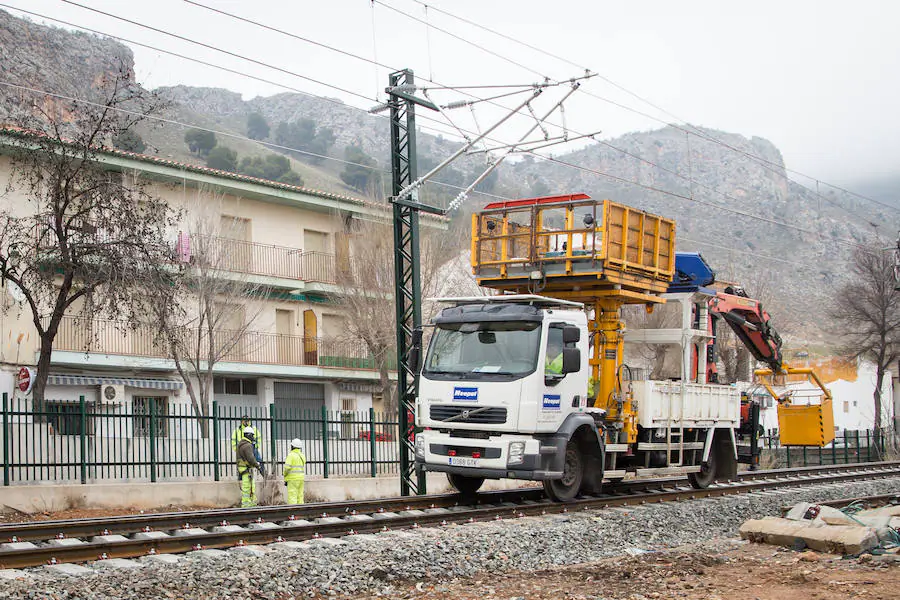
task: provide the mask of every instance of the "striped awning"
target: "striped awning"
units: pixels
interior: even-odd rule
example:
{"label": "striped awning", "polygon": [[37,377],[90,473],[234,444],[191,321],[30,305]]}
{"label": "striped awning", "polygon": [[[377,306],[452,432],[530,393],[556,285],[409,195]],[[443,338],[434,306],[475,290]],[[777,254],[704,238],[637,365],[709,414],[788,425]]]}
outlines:
{"label": "striped awning", "polygon": [[120,385],[130,387],[146,389],[171,390],[180,390],[183,386],[183,382],[166,379],[145,379],[90,376],[66,375],[55,375],[51,374],[48,378],[47,385],[74,386],[83,386]]}

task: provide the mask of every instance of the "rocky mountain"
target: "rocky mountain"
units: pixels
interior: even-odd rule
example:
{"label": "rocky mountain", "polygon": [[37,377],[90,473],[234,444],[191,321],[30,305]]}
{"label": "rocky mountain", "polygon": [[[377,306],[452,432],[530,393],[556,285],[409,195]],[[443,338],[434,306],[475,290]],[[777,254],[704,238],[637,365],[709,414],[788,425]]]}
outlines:
{"label": "rocky mountain", "polygon": [[[703,129],[688,139],[680,128],[668,127],[604,140],[550,160],[526,158],[503,166],[487,185],[493,193],[511,198],[582,191],[596,198],[607,198],[677,220],[679,250],[700,250],[723,279],[744,283],[748,291],[765,299],[777,326],[797,344],[832,344],[836,341],[827,327],[827,307],[834,288],[845,281],[851,242],[869,240],[873,224],[893,223],[892,217],[879,207],[833,192],[818,194],[795,183],[784,173],[784,161],[778,149],[766,139]],[[174,102],[166,117],[233,135],[222,140],[241,155],[262,155],[274,149],[247,138],[247,115],[259,112],[271,126],[270,142],[278,125],[310,119],[320,128],[331,128],[335,138],[328,155],[341,159],[346,146],[358,146],[385,170],[389,168],[387,119],[330,99],[289,92],[245,101],[239,94],[226,90],[183,85],[157,90]],[[110,40],[30,23],[0,11],[0,79],[83,99],[94,96],[98,79],[121,68],[131,71],[134,60],[129,48]],[[352,190],[338,175],[344,166],[338,161],[307,161],[296,155],[292,163],[308,185],[339,192],[383,197],[385,184]],[[173,125],[140,129],[152,151],[184,161],[199,161],[183,144],[184,127]],[[420,169],[428,168],[457,148],[457,143],[421,132],[418,138]],[[0,115],[48,98],[0,88]],[[456,164],[437,178],[449,184],[467,185],[481,169],[474,161]],[[431,186],[426,193],[434,201],[446,201],[457,193],[450,187]],[[462,212],[476,209],[485,199],[474,195]]]}

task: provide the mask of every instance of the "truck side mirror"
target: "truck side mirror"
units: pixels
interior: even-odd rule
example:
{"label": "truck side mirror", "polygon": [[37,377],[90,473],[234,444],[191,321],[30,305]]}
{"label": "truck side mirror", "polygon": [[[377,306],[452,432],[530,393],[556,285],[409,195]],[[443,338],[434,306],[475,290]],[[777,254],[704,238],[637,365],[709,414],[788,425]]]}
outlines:
{"label": "truck side mirror", "polygon": [[408,361],[409,367],[414,373],[418,373],[420,366],[421,350],[423,334],[422,329],[418,328],[412,332],[412,341],[408,356]]}
{"label": "truck side mirror", "polygon": [[580,342],[580,335],[581,331],[579,327],[571,326],[565,326],[562,331],[564,344],[575,343]]}
{"label": "truck side mirror", "polygon": [[576,348],[563,348],[562,355],[562,373],[564,374],[578,372],[581,368],[581,356],[580,349]]}

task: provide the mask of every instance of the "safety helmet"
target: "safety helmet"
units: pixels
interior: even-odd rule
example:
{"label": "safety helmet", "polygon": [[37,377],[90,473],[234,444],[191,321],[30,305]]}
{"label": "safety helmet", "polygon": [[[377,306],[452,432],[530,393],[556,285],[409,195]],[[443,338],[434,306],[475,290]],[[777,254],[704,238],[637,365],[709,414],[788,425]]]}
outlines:
{"label": "safety helmet", "polygon": [[292,448],[302,449],[303,447],[302,441],[298,438],[295,438],[291,440],[290,444]]}
{"label": "safety helmet", "polygon": [[250,439],[254,438],[256,435],[256,431],[254,427],[252,426],[248,426],[243,428],[243,437]]}

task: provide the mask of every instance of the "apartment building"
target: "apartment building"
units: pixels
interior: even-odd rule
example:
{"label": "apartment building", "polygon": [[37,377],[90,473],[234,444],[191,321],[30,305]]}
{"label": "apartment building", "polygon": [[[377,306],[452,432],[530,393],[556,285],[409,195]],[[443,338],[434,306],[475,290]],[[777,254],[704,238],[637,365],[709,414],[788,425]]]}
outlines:
{"label": "apartment building", "polygon": [[[347,225],[354,220],[384,220],[388,215],[384,207],[356,198],[282,184],[153,157],[111,150],[97,157],[105,169],[143,180],[148,192],[183,210],[186,219],[196,218],[199,209],[218,226],[215,242],[223,250],[223,277],[239,277],[267,290],[264,298],[247,303],[246,310],[234,311],[234,328],[247,327],[239,344],[215,365],[214,398],[220,406],[254,406],[265,412],[269,406],[293,410],[363,411],[384,409],[375,365],[364,344],[346,336],[346,320],[337,301],[342,292],[336,272],[351,259]],[[150,327],[125,330],[113,320],[96,320],[88,353],[84,328],[74,316],[66,317],[54,345],[47,399],[60,403],[74,403],[83,395],[87,402],[113,402],[137,408],[153,403],[161,408],[175,403],[190,403],[183,384],[165,350],[154,344]],[[6,302],[12,305],[0,318],[0,388],[14,399],[21,395],[14,383],[20,367],[35,365],[39,344],[29,311],[5,290]],[[180,259],[190,262],[192,241],[189,229],[181,228],[171,234]],[[0,136],[0,183],[10,179],[9,141]],[[4,203],[22,207],[29,206],[21,191],[11,190],[3,198]]]}

